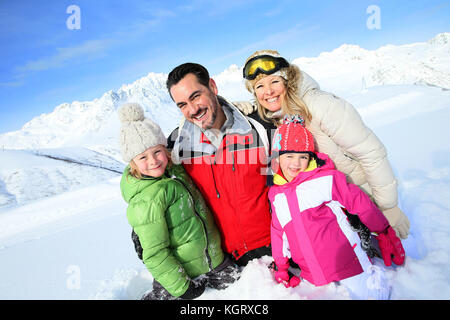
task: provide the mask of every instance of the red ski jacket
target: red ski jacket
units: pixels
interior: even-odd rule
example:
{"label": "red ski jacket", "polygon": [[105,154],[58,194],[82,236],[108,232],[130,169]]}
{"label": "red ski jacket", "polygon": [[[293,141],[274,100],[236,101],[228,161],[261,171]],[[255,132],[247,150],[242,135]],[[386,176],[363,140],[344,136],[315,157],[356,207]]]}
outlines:
{"label": "red ski jacket", "polygon": [[187,121],[181,122],[172,152],[173,162],[182,164],[201,192],[214,215],[215,221],[221,233],[223,250],[238,259],[248,251],[270,245],[270,229],[271,219],[266,182],[266,170],[268,143],[267,134],[263,126],[252,119],[244,116],[233,106],[220,97],[219,101],[223,108],[227,107],[233,116],[233,123],[231,127],[227,128],[217,149],[212,144],[199,127]]}

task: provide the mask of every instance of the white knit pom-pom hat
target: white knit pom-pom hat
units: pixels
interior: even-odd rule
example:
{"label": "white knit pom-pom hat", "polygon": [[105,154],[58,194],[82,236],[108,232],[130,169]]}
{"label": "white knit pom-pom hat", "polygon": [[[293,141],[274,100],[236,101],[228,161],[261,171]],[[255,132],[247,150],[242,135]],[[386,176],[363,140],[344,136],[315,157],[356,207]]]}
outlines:
{"label": "white knit pom-pom hat", "polygon": [[123,160],[128,163],[135,157],[149,148],[159,145],[167,146],[167,141],[160,127],[150,119],[145,117],[143,108],[138,103],[125,103],[118,109],[118,115],[122,125],[120,129],[119,138],[119,143]]}

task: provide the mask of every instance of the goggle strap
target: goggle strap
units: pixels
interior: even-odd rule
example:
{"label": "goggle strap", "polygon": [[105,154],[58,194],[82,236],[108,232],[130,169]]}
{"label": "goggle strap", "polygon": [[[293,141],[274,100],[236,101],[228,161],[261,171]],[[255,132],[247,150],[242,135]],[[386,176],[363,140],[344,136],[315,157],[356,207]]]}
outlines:
{"label": "goggle strap", "polygon": [[[256,77],[259,73],[263,73],[267,75],[269,75],[285,67],[289,67],[289,64],[284,58],[280,57],[276,57],[269,55],[259,55],[261,56],[256,56],[252,58],[248,61],[247,62],[243,69],[243,77],[248,80],[252,80],[256,78]],[[253,62],[256,60],[260,59],[264,59],[265,58],[269,59],[275,62],[275,66],[273,69],[269,70],[265,70],[259,67],[258,66],[252,74],[248,74],[248,70]]]}

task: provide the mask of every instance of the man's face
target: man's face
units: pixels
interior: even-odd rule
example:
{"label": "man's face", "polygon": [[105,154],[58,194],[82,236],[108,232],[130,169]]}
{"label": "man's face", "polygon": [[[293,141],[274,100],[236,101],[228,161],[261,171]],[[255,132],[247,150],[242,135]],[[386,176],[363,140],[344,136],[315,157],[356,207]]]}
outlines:
{"label": "man's face", "polygon": [[189,73],[176,84],[170,88],[170,93],[174,101],[181,111],[187,120],[204,129],[220,129],[223,123],[222,117],[218,117],[218,113],[223,114],[217,98],[218,89],[213,79],[210,79],[208,88],[198,82],[197,78],[194,74]]}

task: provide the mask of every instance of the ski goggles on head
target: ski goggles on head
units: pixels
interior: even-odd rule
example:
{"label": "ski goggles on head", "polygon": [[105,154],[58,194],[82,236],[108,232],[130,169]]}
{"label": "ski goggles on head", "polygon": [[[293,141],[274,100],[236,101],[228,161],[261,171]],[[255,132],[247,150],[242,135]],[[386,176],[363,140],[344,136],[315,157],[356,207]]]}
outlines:
{"label": "ski goggles on head", "polygon": [[289,63],[285,59],[281,57],[276,57],[269,55],[262,55],[251,58],[244,67],[243,72],[243,77],[248,80],[254,80],[258,74],[263,73],[269,75],[273,73],[278,71],[283,68],[289,67]]}

